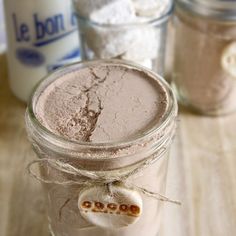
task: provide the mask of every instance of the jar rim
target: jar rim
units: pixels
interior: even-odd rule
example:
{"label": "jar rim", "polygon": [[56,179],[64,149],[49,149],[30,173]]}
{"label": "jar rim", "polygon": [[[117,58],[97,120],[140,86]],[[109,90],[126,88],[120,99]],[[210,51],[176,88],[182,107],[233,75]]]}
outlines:
{"label": "jar rim", "polygon": [[232,21],[236,20],[236,4],[234,0],[223,0],[225,1],[217,0],[212,1],[204,0],[177,0],[177,5],[187,10],[205,17],[215,18],[221,20]]}
{"label": "jar rim", "polygon": [[122,24],[111,24],[99,23],[91,20],[79,14],[75,6],[76,13],[76,17],[77,15],[78,19],[88,24],[92,25],[96,27],[107,28],[107,29],[111,28],[116,27],[117,30],[125,28],[134,27],[138,27],[142,26],[149,25],[155,26],[160,25],[168,20],[170,16],[171,16],[174,9],[174,1],[171,0],[169,6],[164,13],[159,16],[160,17],[155,17],[151,19],[147,19],[141,22],[134,22]]}
{"label": "jar rim", "polygon": [[[176,98],[170,86],[162,77],[158,75],[154,72],[144,67],[133,62],[115,59],[111,59],[109,60],[94,60],[83,62],[75,63],[62,67],[51,73],[41,80],[41,81],[35,89],[30,98],[26,112],[26,123],[34,130],[30,132],[35,135],[40,135],[39,139],[46,141],[51,144],[56,146],[60,148],[66,148],[66,150],[78,150],[79,148],[94,149],[99,150],[104,149],[115,148],[117,149],[133,145],[144,140],[148,139],[161,130],[174,118],[176,117],[178,108]],[[135,135],[135,136],[124,141],[120,141],[106,142],[97,143],[77,141],[70,140],[59,135],[55,134],[42,125],[35,115],[34,108],[41,91],[48,86],[50,81],[53,82],[56,78],[53,79],[53,75],[62,71],[67,68],[71,68],[76,67],[77,69],[86,67],[95,63],[102,63],[110,64],[119,64],[132,67],[141,69],[147,71],[154,79],[158,79],[164,87],[167,93],[169,103],[162,120],[155,125],[144,133]]]}

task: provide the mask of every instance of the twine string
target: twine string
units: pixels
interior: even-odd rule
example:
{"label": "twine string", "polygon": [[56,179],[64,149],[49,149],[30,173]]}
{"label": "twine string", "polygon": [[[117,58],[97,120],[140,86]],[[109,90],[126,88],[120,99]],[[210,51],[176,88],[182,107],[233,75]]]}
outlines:
{"label": "twine string", "polygon": [[[50,158],[44,158],[37,160],[35,160],[28,164],[27,169],[29,174],[36,179],[41,182],[49,184],[54,184],[67,186],[69,185],[92,186],[99,186],[103,185],[107,186],[107,188],[111,193],[112,186],[118,184],[123,184],[123,185],[140,192],[145,195],[153,198],[160,201],[174,203],[172,204],[182,205],[179,201],[172,200],[158,193],[150,191],[142,187],[138,186],[128,180],[132,177],[141,172],[146,168],[151,165],[156,161],[160,159],[160,157],[154,156],[147,159],[136,167],[136,168],[129,172],[124,174],[120,174],[115,176],[106,176],[105,174],[101,174],[91,171],[83,170],[81,166],[75,167],[68,163],[63,162],[63,161]],[[62,181],[58,180],[52,180],[44,178],[35,173],[32,169],[32,166],[39,164],[44,164],[44,163],[48,164],[53,168],[63,173],[72,175],[76,177],[85,177],[83,178],[78,178],[75,180]]]}

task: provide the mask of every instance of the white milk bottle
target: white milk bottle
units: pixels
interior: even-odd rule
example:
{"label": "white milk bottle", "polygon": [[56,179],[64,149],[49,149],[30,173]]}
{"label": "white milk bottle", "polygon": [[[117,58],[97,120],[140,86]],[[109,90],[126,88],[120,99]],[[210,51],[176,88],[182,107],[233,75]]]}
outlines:
{"label": "white milk bottle", "polygon": [[40,80],[50,72],[59,67],[79,60],[79,41],[78,37],[76,16],[73,10],[73,5],[71,0],[10,0],[4,0],[8,47],[8,53],[7,51],[10,86],[14,94],[20,99],[24,101],[27,101],[34,87],[38,82]]}

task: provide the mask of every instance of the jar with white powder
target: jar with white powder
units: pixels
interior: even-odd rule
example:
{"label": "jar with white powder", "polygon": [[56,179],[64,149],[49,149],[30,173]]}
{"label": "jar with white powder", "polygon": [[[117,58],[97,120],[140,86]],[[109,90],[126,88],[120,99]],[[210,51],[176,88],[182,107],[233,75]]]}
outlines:
{"label": "jar with white powder", "polygon": [[[29,172],[43,183],[46,196],[50,228],[52,235],[59,236],[105,236],[128,236],[132,235],[145,236],[157,236],[161,223],[161,209],[165,202],[178,203],[164,196],[169,152],[176,126],[177,106],[176,100],[168,84],[156,74],[139,66],[119,60],[106,60],[75,64],[56,71],[43,81],[36,90],[29,104],[26,115],[26,122],[28,135],[39,158],[28,165]],[[40,167],[40,173],[37,173],[36,165]]]}
{"label": "jar with white powder", "polygon": [[216,0],[209,1],[203,0],[178,0],[177,2],[175,23],[176,29],[175,61],[174,65],[173,76],[174,87],[176,88],[179,100],[183,104],[203,114],[210,115],[219,115],[231,113],[236,109],[236,17],[236,5],[235,1],[227,0],[226,1]]}
{"label": "jar with white powder", "polygon": [[160,74],[163,74],[164,70],[166,34],[166,29],[168,20],[172,12],[173,6],[172,0],[99,0],[95,1],[91,0],[74,0],[76,11],[78,15],[78,20],[80,29],[80,33],[82,52],[82,57],[84,60],[91,59],[110,59],[115,58],[133,61],[154,70]]}

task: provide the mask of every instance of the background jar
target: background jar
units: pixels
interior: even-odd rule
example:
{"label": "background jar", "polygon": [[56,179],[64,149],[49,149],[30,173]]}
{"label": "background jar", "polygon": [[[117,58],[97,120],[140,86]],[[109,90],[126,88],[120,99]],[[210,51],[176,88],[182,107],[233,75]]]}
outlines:
{"label": "background jar", "polygon": [[157,72],[159,74],[163,76],[165,64],[166,41],[167,33],[167,23],[173,11],[173,2],[170,0],[169,6],[165,12],[157,18],[150,19],[148,18],[143,18],[142,21],[138,22],[123,24],[103,24],[94,22],[87,18],[80,15],[79,11],[76,6],[77,0],[74,0],[76,12],[77,12],[81,47],[81,56],[83,60],[98,59],[113,59],[115,58],[133,61]]}
{"label": "background jar", "polygon": [[[69,141],[54,134],[43,127],[37,119],[34,112],[37,105],[37,101],[41,93],[51,82],[64,75],[87,65],[87,63],[83,63],[74,65],[59,70],[50,76],[39,85],[34,94],[26,112],[26,122],[28,134],[39,160],[45,158],[63,161],[83,170],[111,177],[123,175],[129,173],[142,163],[155,157],[156,161],[131,178],[133,184],[153,192],[164,194],[165,190],[169,150],[175,131],[177,111],[177,104],[172,92],[167,83],[156,75],[156,78],[161,80],[168,94],[168,107],[161,123],[149,130],[144,134],[126,142],[112,143],[99,143],[101,144]],[[106,229],[91,225],[82,218],[78,206],[78,199],[80,191],[85,186],[71,185],[60,185],[43,183],[44,188],[46,195],[50,227],[52,235],[59,236],[65,235],[70,236],[91,236],[96,235],[125,236],[132,235],[147,236],[157,236],[161,222],[161,210],[163,203],[152,197],[139,193],[143,202],[143,212],[139,220],[134,224],[124,228]],[[59,171],[49,164],[45,165],[40,165],[41,178],[53,181],[67,181],[72,180],[76,181],[76,177],[70,174],[66,174]]]}
{"label": "background jar", "polygon": [[175,26],[176,30],[175,37],[175,53],[173,75],[172,77],[174,86],[177,92],[180,103],[193,109],[198,112],[208,115],[218,115],[230,113],[236,109],[236,69],[236,5],[231,1],[221,1],[217,0],[211,1],[197,0],[193,1],[187,0],[178,0],[176,5],[175,20]]}

